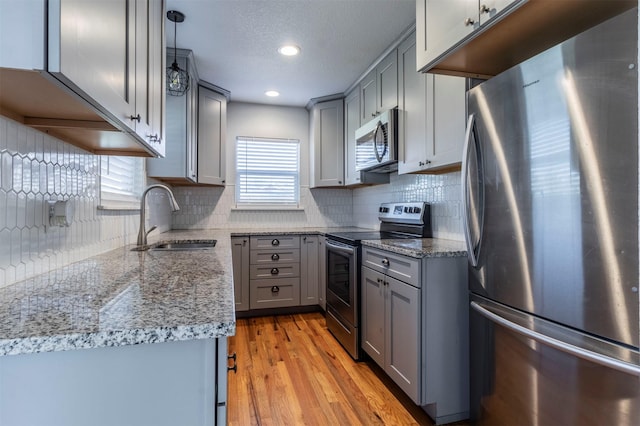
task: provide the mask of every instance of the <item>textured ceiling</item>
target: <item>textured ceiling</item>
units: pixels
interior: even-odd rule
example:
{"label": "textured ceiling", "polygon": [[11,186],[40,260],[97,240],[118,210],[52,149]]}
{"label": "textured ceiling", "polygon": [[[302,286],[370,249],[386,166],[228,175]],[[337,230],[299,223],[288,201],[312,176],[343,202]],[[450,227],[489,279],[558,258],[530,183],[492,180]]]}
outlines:
{"label": "textured ceiling", "polygon": [[[239,101],[283,105],[304,106],[309,99],[343,92],[358,78],[375,59],[409,27],[415,23],[415,0],[167,0],[167,10],[177,10],[185,14],[185,21],[177,26],[177,47],[193,50],[200,78],[230,91],[232,101]],[[284,43],[292,43],[301,47],[302,53],[296,57],[283,57],[277,53],[277,48]],[[174,24],[166,20],[167,48],[173,48]],[[282,96],[270,99],[264,95],[265,90],[278,90]]]}

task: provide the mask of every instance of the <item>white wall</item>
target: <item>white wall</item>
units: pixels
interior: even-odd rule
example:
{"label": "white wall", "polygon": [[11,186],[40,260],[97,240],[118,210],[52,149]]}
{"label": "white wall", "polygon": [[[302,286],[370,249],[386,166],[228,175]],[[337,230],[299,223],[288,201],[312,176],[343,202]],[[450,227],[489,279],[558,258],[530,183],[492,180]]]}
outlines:
{"label": "white wall", "polygon": [[[276,106],[234,102],[229,102],[227,113],[226,187],[176,187],[174,192],[182,210],[174,214],[172,225],[174,229],[200,229],[213,228],[244,229],[248,228],[323,227],[350,226],[353,220],[351,191],[346,189],[309,189],[309,113],[305,108]],[[241,210],[235,208],[235,144],[237,136],[246,136],[296,139],[300,141],[300,209],[294,210],[281,209],[277,210]]]}

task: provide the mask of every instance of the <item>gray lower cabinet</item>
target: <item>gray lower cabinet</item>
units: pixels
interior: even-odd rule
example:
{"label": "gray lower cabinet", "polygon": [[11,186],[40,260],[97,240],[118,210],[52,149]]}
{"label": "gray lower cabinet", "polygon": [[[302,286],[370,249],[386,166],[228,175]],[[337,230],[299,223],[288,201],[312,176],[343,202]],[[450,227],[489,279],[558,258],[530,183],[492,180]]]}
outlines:
{"label": "gray lower cabinet", "polygon": [[[418,280],[415,287],[385,274],[364,266],[362,267],[362,346],[365,352],[370,355],[414,402],[419,403],[421,394],[421,347],[420,343],[421,319],[421,292]],[[418,264],[420,260],[412,259]]]}
{"label": "gray lower cabinet", "polygon": [[250,265],[249,236],[231,237],[232,249],[233,275],[234,283],[235,308],[236,312],[250,310],[250,305],[249,293],[250,287],[249,271]]}
{"label": "gray lower cabinet", "polygon": [[419,259],[365,246],[362,251],[362,323],[361,328],[362,348],[408,396],[431,416],[437,424],[454,422],[468,418],[469,411],[468,392],[468,325],[467,262],[465,257],[426,257]]}
{"label": "gray lower cabinet", "polygon": [[178,341],[25,354],[0,357],[0,425],[50,425],[83,426],[88,424],[98,426],[127,425],[147,425],[162,426],[185,425],[201,426],[227,425],[227,336],[216,338]]}
{"label": "gray lower cabinet", "polygon": [[324,238],[317,235],[288,235],[275,234],[269,235],[235,236],[231,238],[236,312],[258,309],[319,305],[324,309],[325,305],[326,281],[325,265],[326,261]]}
{"label": "gray lower cabinet", "polygon": [[261,235],[250,237],[249,294],[249,309],[257,309],[287,307],[300,305],[300,235]]}
{"label": "gray lower cabinet", "polygon": [[315,235],[302,236],[301,247],[301,261],[300,265],[301,273],[301,290],[300,305],[314,305],[318,304],[318,298],[319,289],[318,285],[319,279],[319,264],[318,260],[319,254],[319,237]]}

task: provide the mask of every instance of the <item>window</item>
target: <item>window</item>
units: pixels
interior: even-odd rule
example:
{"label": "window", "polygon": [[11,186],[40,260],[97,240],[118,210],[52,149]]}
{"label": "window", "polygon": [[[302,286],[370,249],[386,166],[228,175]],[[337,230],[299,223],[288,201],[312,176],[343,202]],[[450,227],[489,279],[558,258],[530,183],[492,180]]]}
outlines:
{"label": "window", "polygon": [[290,139],[273,139],[250,137],[237,137],[236,152],[236,204],[278,205],[297,206],[299,201],[299,141]]}
{"label": "window", "polygon": [[100,185],[100,204],[97,208],[104,209],[137,210],[140,208],[140,200],[142,192],[144,189],[144,159],[139,157],[109,156],[101,156],[101,162]]}

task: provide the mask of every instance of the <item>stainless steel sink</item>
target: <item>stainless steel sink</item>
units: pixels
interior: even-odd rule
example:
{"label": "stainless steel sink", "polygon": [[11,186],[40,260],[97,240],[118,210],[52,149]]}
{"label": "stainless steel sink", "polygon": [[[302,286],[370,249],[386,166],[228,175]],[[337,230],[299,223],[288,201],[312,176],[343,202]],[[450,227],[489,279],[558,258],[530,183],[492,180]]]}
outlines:
{"label": "stainless steel sink", "polygon": [[200,250],[206,250],[213,249],[218,241],[216,240],[184,240],[180,241],[164,241],[149,245],[138,246],[131,249],[133,251],[177,251]]}
{"label": "stainless steel sink", "polygon": [[158,243],[151,246],[149,250],[197,250],[210,249],[215,247],[217,240],[210,240],[208,241],[200,241],[194,242],[184,241],[172,242]]}

